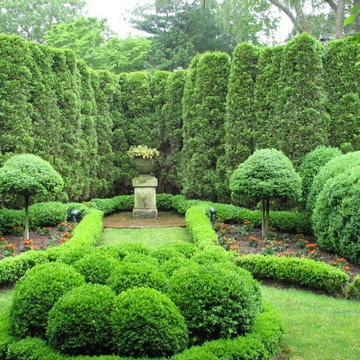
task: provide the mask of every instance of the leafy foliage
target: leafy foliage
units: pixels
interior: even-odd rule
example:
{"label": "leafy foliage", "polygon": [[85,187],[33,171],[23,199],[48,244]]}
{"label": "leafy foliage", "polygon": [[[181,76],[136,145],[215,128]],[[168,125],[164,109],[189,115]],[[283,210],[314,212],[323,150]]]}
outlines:
{"label": "leafy foliage", "polygon": [[121,293],[117,298],[114,305],[114,312],[112,318],[112,327],[114,342],[114,348],[117,354],[128,356],[147,356],[152,357],[169,356],[182,351],[186,348],[188,340],[187,330],[183,317],[173,302],[165,295],[154,289],[144,288],[134,288]]}
{"label": "leafy foliage", "polygon": [[269,199],[283,197],[288,198],[299,197],[301,193],[301,181],[300,177],[295,171],[293,166],[288,158],[281,152],[275,149],[263,149],[256,151],[244,162],[235,170],[230,180],[230,188],[234,197],[239,198]]}
{"label": "leafy foliage", "polygon": [[68,291],[84,284],[84,278],[70,266],[59,263],[45,263],[37,266],[27,271],[26,275],[19,280],[16,286],[11,309],[10,318],[12,333],[17,336],[22,338],[27,336],[40,337],[44,337],[47,323],[48,314],[52,307],[59,298]]}
{"label": "leafy foliage", "polygon": [[[183,106],[185,107],[183,111],[192,116],[184,116],[184,121],[183,125],[184,137],[182,168],[183,188],[182,192],[189,198],[197,198],[211,200],[216,200],[216,193],[214,189],[223,186],[222,179],[216,179],[216,166],[218,158],[224,151],[224,139],[223,135],[224,129],[225,105],[226,94],[228,77],[230,68],[230,64],[229,55],[221,53],[202,54],[198,59],[195,75],[187,77],[186,89]],[[191,100],[185,98],[191,96]]]}
{"label": "leafy foliage", "polygon": [[360,229],[358,200],[360,192],[360,184],[359,180],[360,172],[360,166],[352,168],[348,167],[339,175],[330,177],[325,183],[316,199],[315,205],[312,216],[313,229],[319,245],[325,249],[340,255],[356,263],[360,263],[360,246],[359,239]]}
{"label": "leafy foliage", "polygon": [[168,294],[178,307],[185,318],[189,331],[192,343],[198,344],[208,340],[223,338],[230,338],[250,331],[253,325],[254,318],[259,314],[261,308],[260,301],[260,291],[257,283],[246,270],[233,267],[230,262],[229,266],[222,264],[214,264],[206,266],[195,265],[180,269],[173,274]]}
{"label": "leafy foliage", "polygon": [[43,42],[46,31],[50,29],[54,23],[69,22],[77,17],[86,4],[86,2],[81,0],[40,0],[35,3],[27,0],[1,0],[0,23],[0,32],[9,35],[21,35],[26,39],[32,41]]}
{"label": "leafy foliage", "polygon": [[65,353],[74,355],[81,354],[90,354],[88,355],[102,354],[109,351],[112,339],[110,327],[111,319],[111,312],[116,295],[111,289],[104,285],[92,284],[88,284],[75,288],[60,297],[54,305],[49,313],[47,330],[46,334],[49,341],[49,345]]}
{"label": "leafy foliage", "polygon": [[338,148],[334,148],[322,146],[320,146],[305,155],[300,165],[299,169],[299,173],[302,179],[302,197],[305,202],[310,190],[315,177],[323,166],[333,158],[342,154]]}

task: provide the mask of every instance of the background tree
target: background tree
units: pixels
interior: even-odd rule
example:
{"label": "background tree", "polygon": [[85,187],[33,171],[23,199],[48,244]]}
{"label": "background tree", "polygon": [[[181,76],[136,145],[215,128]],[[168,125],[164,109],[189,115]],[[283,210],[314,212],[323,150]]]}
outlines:
{"label": "background tree", "polygon": [[23,154],[21,155],[16,155],[7,160],[4,165],[0,170],[0,192],[8,193],[21,196],[23,197],[25,205],[25,225],[24,238],[29,240],[29,207],[32,196],[44,196],[61,191],[64,183],[62,178],[59,173],[54,170],[51,164],[37,156],[30,154]]}
{"label": "background tree", "polygon": [[19,35],[30,41],[35,41],[43,43],[45,34],[53,24],[64,22],[70,22],[77,18],[86,4],[85,0],[39,0],[35,1],[23,0],[2,0],[0,3],[0,32],[10,35]]}
{"label": "background tree", "polygon": [[149,34],[152,40],[148,59],[150,66],[162,70],[173,70],[179,68],[187,68],[192,58],[198,53],[202,53],[206,51],[222,51],[230,53],[235,45],[234,37],[226,31],[218,19],[215,11],[216,1],[211,0],[209,6],[205,6],[199,1],[189,2],[181,0],[174,1],[162,1],[157,5],[155,13],[155,5],[153,4],[137,7],[133,12],[131,21],[136,29],[141,30]]}
{"label": "background tree", "polygon": [[220,2],[216,10],[218,16],[225,29],[234,37],[235,43],[246,42],[257,44],[264,43],[265,40],[272,36],[278,25],[279,19],[271,10],[271,3],[267,0],[225,0]]}
{"label": "background tree", "polygon": [[275,149],[262,149],[256,151],[234,171],[230,179],[230,189],[234,200],[254,198],[258,201],[262,200],[262,237],[266,238],[269,225],[269,203],[271,199],[280,198],[298,198],[301,193],[301,178],[296,172],[290,160],[281,152]]}
{"label": "background tree", "polygon": [[151,42],[150,40],[144,38],[130,39],[119,39],[107,24],[106,19],[100,20],[94,17],[86,18],[82,17],[70,23],[61,23],[52,26],[45,36],[46,44],[58,48],[68,48],[73,50],[78,59],[82,59],[91,67],[95,69],[108,70],[116,73],[143,70],[146,66],[146,60]]}

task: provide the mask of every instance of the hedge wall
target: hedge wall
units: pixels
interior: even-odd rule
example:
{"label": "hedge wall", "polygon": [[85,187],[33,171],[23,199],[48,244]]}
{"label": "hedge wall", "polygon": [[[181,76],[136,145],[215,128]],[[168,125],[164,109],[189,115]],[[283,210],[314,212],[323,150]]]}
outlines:
{"label": "hedge wall", "polygon": [[136,173],[126,152],[131,145],[143,144],[160,148],[162,154],[156,169],[160,190],[169,193],[182,193],[195,198],[224,202],[229,202],[228,175],[257,148],[274,147],[284,152],[298,166],[305,154],[320,145],[339,147],[345,152],[360,149],[359,116],[360,107],[359,90],[359,68],[354,66],[360,50],[348,40],[335,40],[324,46],[303,33],[284,46],[260,48],[244,43],[236,47],[230,64],[227,56],[219,53],[197,55],[188,70],[180,70],[173,72],[135,72],[116,75],[106,71],[92,71],[81,61],[77,61],[71,51],[51,48],[43,45],[27,42],[19,37],[0,35],[0,165],[14,153],[30,152],[40,156],[51,163],[66,181],[65,188],[69,200],[77,201],[132,192],[131,180]]}

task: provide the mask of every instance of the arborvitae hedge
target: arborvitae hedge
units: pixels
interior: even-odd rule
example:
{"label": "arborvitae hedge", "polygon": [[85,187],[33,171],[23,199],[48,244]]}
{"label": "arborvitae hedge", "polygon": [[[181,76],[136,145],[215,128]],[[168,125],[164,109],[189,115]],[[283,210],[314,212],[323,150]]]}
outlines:
{"label": "arborvitae hedge", "polygon": [[327,98],[326,108],[331,118],[331,124],[329,128],[329,140],[331,146],[336,146],[345,150],[360,150],[360,103],[359,94],[360,68],[354,64],[358,61],[360,52],[358,47],[353,44],[348,38],[344,40],[336,40],[329,43],[326,47],[326,56],[324,62],[324,66],[326,74],[325,79]]}
{"label": "arborvitae hedge", "polygon": [[316,146],[323,145],[327,143],[328,115],[325,110],[325,94],[323,86],[323,69],[322,62],[323,50],[313,37],[306,34],[302,34],[289,42],[284,49],[281,65],[280,92],[275,117],[276,127],[281,128],[280,142],[280,148],[294,163],[298,165],[302,157]]}
{"label": "arborvitae hedge", "polygon": [[178,193],[182,186],[182,182],[179,175],[180,171],[181,152],[183,145],[183,135],[182,128],[183,124],[182,117],[182,101],[184,90],[186,75],[186,70],[178,70],[171,73],[167,78],[164,94],[165,98],[165,102],[162,110],[163,116],[163,133],[162,144],[159,149],[161,152],[161,171],[160,175],[164,181],[168,181],[165,187],[168,193]]}
{"label": "arborvitae hedge", "polygon": [[260,50],[251,44],[243,43],[238,45],[234,52],[233,57],[229,80],[226,109],[225,135],[226,141],[225,147],[226,153],[226,162],[228,170],[233,170],[249,156],[253,153],[254,149],[255,135],[255,119],[256,105],[254,99],[254,90],[258,68],[258,61]]}
{"label": "arborvitae hedge", "polygon": [[[218,158],[224,153],[224,127],[225,107],[227,84],[230,67],[230,60],[228,54],[217,52],[219,53],[209,53],[201,55],[198,59],[196,80],[192,83],[194,86],[191,91],[194,102],[193,107],[188,110],[191,111],[191,123],[186,123],[190,118],[184,118],[184,127],[186,130],[186,136],[184,144],[184,148],[188,156],[184,168],[182,183],[183,187],[183,193],[190,198],[196,198],[212,200],[216,200],[216,196],[215,187],[217,182],[216,175],[216,165]],[[193,80],[188,77],[188,81]]]}
{"label": "arborvitae hedge", "polygon": [[284,51],[285,46],[278,46],[276,47],[270,47],[266,48],[261,51],[258,63],[258,71],[254,91],[255,111],[256,121],[254,125],[253,124],[256,137],[255,147],[259,149],[266,148],[272,148],[281,149],[281,129],[278,123],[275,122],[276,106],[279,100],[279,94],[282,89],[281,88],[279,80],[281,73],[280,68],[282,55]]}
{"label": "arborvitae hedge", "polygon": [[31,116],[33,109],[31,104],[26,101],[30,95],[30,83],[33,78],[28,66],[31,61],[31,57],[26,44],[26,41],[19,37],[0,35],[0,115],[1,119],[0,124],[0,154],[11,153],[7,155],[10,155],[17,152],[26,152],[32,145],[32,129]]}
{"label": "arborvitae hedge", "polygon": [[[305,154],[320,145],[328,145],[327,134],[331,145],[341,147],[343,151],[360,149],[359,115],[359,70],[354,65],[360,51],[347,40],[332,41],[325,47],[304,33],[284,46],[260,49],[248,44],[240,44],[235,50],[228,83],[224,80],[223,65],[218,66],[219,73],[210,71],[211,66],[200,66],[200,59],[206,55],[199,55],[192,62],[184,89],[185,71],[168,72],[139,72],[116,75],[107,72],[90,70],[83,62],[76,61],[72,52],[27,42],[19,37],[0,35],[0,165],[14,153],[34,153],[49,161],[65,180],[65,189],[70,200],[82,200],[132,192],[131,179],[137,174],[126,152],[131,145],[143,144],[159,148],[162,156],[158,163],[157,174],[162,192],[178,193],[184,186],[184,193],[190,196],[215,199],[222,202],[230,201],[228,186],[229,174],[256,149],[271,146],[283,151],[298,165]],[[225,125],[222,129],[223,99],[226,95]]]}

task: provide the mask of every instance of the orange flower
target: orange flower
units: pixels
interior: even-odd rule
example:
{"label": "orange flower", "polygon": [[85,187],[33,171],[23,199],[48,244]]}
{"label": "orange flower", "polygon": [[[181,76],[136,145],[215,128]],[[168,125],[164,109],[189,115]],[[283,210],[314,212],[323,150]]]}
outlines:
{"label": "orange flower", "polygon": [[4,238],[0,238],[0,241],[6,241],[6,239]]}
{"label": "orange flower", "polygon": [[350,270],[350,267],[348,266],[343,266],[343,269],[346,271]]}
{"label": "orange flower", "polygon": [[304,247],[310,248],[318,246],[318,244],[309,244]]}
{"label": "orange flower", "polygon": [[251,221],[244,221],[243,224],[246,225],[251,224]]}
{"label": "orange flower", "polygon": [[34,250],[39,249],[39,246],[35,245],[37,246],[34,246],[30,249]]}

